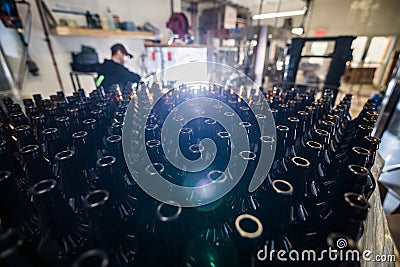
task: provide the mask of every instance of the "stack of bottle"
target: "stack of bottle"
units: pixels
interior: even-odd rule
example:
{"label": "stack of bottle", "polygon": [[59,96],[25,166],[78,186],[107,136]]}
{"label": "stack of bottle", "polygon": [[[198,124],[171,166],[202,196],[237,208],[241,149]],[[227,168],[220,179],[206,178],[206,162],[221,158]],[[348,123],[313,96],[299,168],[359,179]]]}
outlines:
{"label": "stack of bottle", "polygon": [[[218,150],[215,161],[197,176],[177,168],[169,162],[162,149],[161,131],[165,118],[181,103],[194,97],[192,89],[186,86],[171,89],[165,96],[157,83],[149,88],[133,89],[127,86],[122,92],[113,87],[105,93],[100,87],[87,96],[82,89],[67,98],[61,91],[45,100],[39,94],[30,99],[24,99],[22,107],[8,98],[4,98],[0,118],[0,203],[1,234],[0,239],[0,266],[276,266],[279,261],[275,252],[312,249],[319,251],[336,246],[336,240],[340,238],[353,246],[363,233],[363,223],[370,208],[368,200],[377,185],[370,172],[380,140],[370,135],[378,115],[373,111],[374,101],[369,100],[354,120],[349,113],[352,95],[347,95],[335,106],[332,92],[326,89],[318,100],[315,91],[309,90],[300,94],[294,90],[284,91],[276,87],[262,95],[251,95],[251,103],[261,103],[261,97],[266,97],[269,106],[259,107],[271,111],[275,119],[276,131],[276,152],[272,166],[263,184],[252,194],[246,190],[259,153],[260,134],[257,130],[257,119],[246,102],[231,89],[213,86],[196,89],[196,95],[216,99],[230,106],[241,118],[241,126],[247,129],[251,150],[240,156],[248,161],[247,168],[239,184],[224,197],[210,204],[195,208],[185,208],[173,203],[161,203],[148,196],[135,182],[135,175],[140,176],[140,171],[134,172],[127,166],[122,147],[122,132],[126,112],[129,104],[133,106],[132,110],[150,109],[145,129],[146,151],[156,171],[169,181],[181,185],[196,185],[200,176],[212,181],[213,177],[225,173],[231,151],[231,133],[239,124],[227,129],[211,118],[201,117],[181,126],[179,148],[187,159],[195,160],[202,155],[201,139],[212,138]],[[358,262],[324,262],[322,266],[358,266]],[[181,123],[181,117],[174,116],[175,123]],[[158,104],[152,103],[162,95]],[[349,246],[340,249],[353,249]]]}

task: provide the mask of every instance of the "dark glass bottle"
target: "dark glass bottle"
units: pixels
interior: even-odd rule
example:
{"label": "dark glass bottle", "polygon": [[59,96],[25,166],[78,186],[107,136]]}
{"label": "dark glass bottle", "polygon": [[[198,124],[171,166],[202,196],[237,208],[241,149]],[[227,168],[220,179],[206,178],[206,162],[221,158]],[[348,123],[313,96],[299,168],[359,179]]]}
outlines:
{"label": "dark glass bottle", "polygon": [[32,242],[35,241],[38,236],[39,230],[37,221],[31,204],[28,198],[22,190],[13,174],[8,171],[0,171],[0,201],[2,204],[0,208],[1,229],[6,230],[12,228],[17,228],[23,232],[26,236],[26,241]]}
{"label": "dark glass bottle", "polygon": [[335,214],[334,218],[331,222],[332,224],[331,226],[333,230],[344,234],[348,236],[353,240],[358,241],[360,237],[362,224],[366,218],[370,208],[370,205],[366,199],[362,196],[357,193],[347,193],[343,194],[336,206]]}
{"label": "dark glass bottle", "polygon": [[27,118],[23,112],[19,111],[18,112],[10,113],[9,116],[10,121],[12,128],[15,128],[22,125],[26,125],[29,124],[28,118]]}
{"label": "dark glass bottle", "polygon": [[289,162],[288,171],[285,178],[289,183],[293,185],[294,190],[293,195],[291,206],[290,222],[293,224],[299,224],[303,223],[307,220],[309,215],[305,207],[303,202],[306,191],[306,180],[309,175],[310,166],[310,162],[306,159],[301,157],[292,157]]}
{"label": "dark glass bottle", "polygon": [[78,160],[76,157],[74,151],[69,150],[59,152],[55,155],[56,167],[55,173],[59,179],[61,186],[70,205],[74,210],[78,210],[83,208],[82,203],[82,198],[88,194],[89,190],[89,186],[88,181],[84,173],[74,166],[78,165]]}
{"label": "dark glass bottle", "polygon": [[54,177],[51,169],[49,160],[44,157],[43,154],[38,145],[29,145],[21,148],[20,153],[22,155],[23,163],[23,167],[26,175],[25,176],[27,181],[30,186],[42,180],[48,179],[52,179]]}
{"label": "dark glass bottle", "polygon": [[34,134],[34,135],[36,138],[36,139],[40,144],[43,143],[43,137],[42,133],[43,131],[46,127],[45,115],[41,113],[38,114],[33,116],[32,117],[32,126]]}
{"label": "dark glass bottle", "polygon": [[53,164],[54,162],[54,156],[59,152],[65,150],[62,146],[61,139],[60,137],[58,128],[48,128],[43,130],[43,136],[44,144],[43,148],[45,155],[49,161],[50,160]]}
{"label": "dark glass bottle", "polygon": [[133,182],[131,179],[129,170],[124,157],[122,143],[122,137],[119,135],[112,135],[108,137],[107,136],[106,142],[107,154],[116,158],[116,167],[119,171],[121,175],[125,176],[129,179],[132,184]]}
{"label": "dark glass bottle", "polygon": [[88,137],[88,133],[85,131],[78,131],[80,132],[76,132],[72,135],[74,147],[74,151],[78,159],[78,163],[77,168],[81,171],[85,172],[86,176],[90,178],[90,170],[94,170],[93,169],[97,160],[97,152],[96,148],[91,145],[93,144],[89,142]]}
{"label": "dark glass bottle", "polygon": [[108,255],[105,251],[98,249],[92,249],[87,251],[80,255],[72,265],[72,267],[108,267],[112,266]]}
{"label": "dark glass bottle", "polygon": [[[139,216],[138,234],[140,242],[138,253],[138,257],[139,265],[162,266],[167,262],[172,266],[183,266],[185,257],[183,252],[187,248],[187,244],[191,227],[187,227],[186,223],[188,219],[185,208],[180,207],[178,204],[171,201],[169,204],[165,203],[158,203],[154,206],[150,206],[148,210],[142,210]],[[160,257],[155,258],[151,256],[154,251],[160,251]]]}
{"label": "dark glass bottle", "polygon": [[126,221],[131,221],[134,215],[136,207],[136,198],[130,194],[126,180],[122,175],[121,177],[119,170],[116,169],[116,158],[112,156],[106,156],[99,159],[96,163],[96,167],[97,179],[95,185],[99,189],[103,189],[108,191],[110,196],[110,200],[113,204],[115,208],[119,213],[119,216]]}
{"label": "dark glass bottle", "polygon": [[87,226],[83,224],[78,220],[73,211],[64,198],[62,193],[55,179],[47,179],[39,182],[34,185],[31,190],[32,196],[32,200],[37,211],[41,226],[44,231],[38,250],[44,258],[48,260],[53,264],[60,265],[70,263],[71,258],[74,258],[81,253],[85,244],[87,236]]}
{"label": "dark glass bottle", "polygon": [[297,128],[298,130],[299,119],[295,117],[289,117],[287,120],[287,124],[286,124],[289,128],[289,130],[287,140],[287,150],[286,154],[287,156],[294,155],[295,153],[294,147],[295,145],[295,141],[298,137],[299,134]]}
{"label": "dark glass bottle", "polygon": [[96,190],[89,193],[84,199],[84,203],[88,218],[90,222],[89,247],[94,248],[100,248],[108,253],[111,266],[134,266],[136,258],[138,242],[132,227],[129,226],[119,212],[115,204],[111,199],[107,190]]}
{"label": "dark glass bottle", "polygon": [[72,149],[73,142],[72,141],[72,134],[74,133],[72,127],[70,119],[68,116],[61,116],[56,119],[57,121],[57,127],[59,131],[60,139],[60,147],[64,150],[69,149],[67,148]]}
{"label": "dark glass bottle", "polygon": [[274,262],[278,262],[276,259],[276,253],[271,254],[273,250],[275,251],[282,250],[289,253],[292,248],[292,244],[287,234],[287,229],[289,226],[289,221],[291,210],[291,206],[294,189],[290,183],[285,180],[278,179],[270,183],[268,189],[268,202],[262,204],[260,209],[262,213],[260,218],[263,224],[265,235],[265,240],[261,248],[262,252],[258,252],[257,257],[261,257],[258,260],[262,259]]}
{"label": "dark glass bottle", "polygon": [[52,128],[57,127],[57,124],[56,119],[59,115],[58,108],[54,106],[51,106],[46,108],[45,107],[46,124],[46,128]]}
{"label": "dark glass bottle", "polygon": [[5,140],[0,140],[0,162],[2,163],[0,167],[0,171],[1,169],[3,171],[8,170],[15,175],[18,180],[22,179],[24,176],[24,172],[20,163],[10,150]]}
{"label": "dark glass bottle", "polygon": [[20,149],[25,146],[27,145],[38,144],[33,133],[32,128],[28,125],[23,125],[19,126],[14,129],[17,143],[18,148]]}
{"label": "dark glass bottle", "polygon": [[288,134],[290,131],[288,127],[283,125],[278,125],[277,127],[276,125],[277,141],[277,145],[273,164],[270,173],[271,173],[271,177],[269,178],[275,179],[283,178],[282,177],[287,171],[286,149],[287,144],[288,140]]}
{"label": "dark glass bottle", "polygon": [[17,229],[11,228],[7,232],[0,236],[0,266],[7,267],[35,267],[48,266],[49,263],[42,258],[39,254],[33,244],[26,240],[26,236],[22,232]]}

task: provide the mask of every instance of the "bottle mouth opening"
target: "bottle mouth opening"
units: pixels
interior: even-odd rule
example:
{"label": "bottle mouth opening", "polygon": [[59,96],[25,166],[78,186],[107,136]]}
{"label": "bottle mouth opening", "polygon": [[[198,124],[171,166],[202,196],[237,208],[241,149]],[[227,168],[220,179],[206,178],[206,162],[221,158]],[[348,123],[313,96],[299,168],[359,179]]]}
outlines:
{"label": "bottle mouth opening", "polygon": [[227,180],[227,176],[225,172],[218,170],[213,170],[209,172],[208,171],[207,178],[210,180],[214,182],[222,183],[226,181]]}
{"label": "bottle mouth opening", "polygon": [[173,117],[173,120],[177,122],[181,122],[185,120],[184,119],[182,116],[177,116]]}
{"label": "bottle mouth opening", "polygon": [[16,117],[25,115],[22,113],[24,112],[18,111],[17,112],[13,112],[13,113],[9,115],[12,117]]}
{"label": "bottle mouth opening", "polygon": [[310,166],[310,162],[306,159],[301,157],[294,157],[290,160],[297,166],[306,167]]}
{"label": "bottle mouth opening", "polygon": [[26,131],[32,128],[28,125],[22,125],[17,127],[14,129],[17,133],[18,132]]}
{"label": "bottle mouth opening", "polygon": [[236,229],[242,237],[252,239],[259,237],[262,233],[263,231],[263,227],[261,221],[256,217],[252,215],[248,214],[242,214],[237,217],[235,221],[235,225]]}
{"label": "bottle mouth opening", "polygon": [[33,120],[37,120],[44,119],[45,118],[44,114],[37,114],[33,116],[32,117]]}
{"label": "bottle mouth opening", "polygon": [[306,144],[310,147],[316,149],[322,149],[322,145],[319,143],[315,141],[307,141]]}
{"label": "bottle mouth opening", "polygon": [[125,122],[114,122],[112,125],[113,128],[116,128],[123,127],[124,123]]}
{"label": "bottle mouth opening", "polygon": [[298,123],[299,121],[299,119],[295,117],[289,117],[287,120],[294,123]]}
{"label": "bottle mouth opening", "polygon": [[144,118],[149,119],[154,119],[155,117],[155,115],[153,114],[147,114],[143,116]]}
{"label": "bottle mouth opening", "polygon": [[20,152],[23,154],[26,154],[35,152],[39,150],[39,146],[37,145],[28,145],[26,146],[22,148],[21,148]]}
{"label": "bottle mouth opening", "polygon": [[235,116],[235,113],[233,112],[227,111],[229,112],[224,112],[224,115],[227,117],[231,117]]}
{"label": "bottle mouth opening", "polygon": [[101,110],[92,110],[90,113],[94,115],[102,114],[104,112]]}
{"label": "bottle mouth opening", "polygon": [[291,195],[293,192],[293,186],[288,182],[284,180],[275,180],[272,182],[272,186],[275,191],[276,192],[280,194],[289,195]]}
{"label": "bottle mouth opening", "polygon": [[249,122],[240,122],[239,125],[245,128],[247,128],[251,127],[252,124]]}
{"label": "bottle mouth opening", "polygon": [[245,160],[255,160],[256,156],[256,154],[254,152],[250,151],[242,151],[240,152],[239,153],[240,157]]}
{"label": "bottle mouth opening", "polygon": [[74,263],[73,267],[98,266],[96,267],[108,267],[109,265],[109,260],[107,255],[104,251],[95,249],[84,252],[80,257],[79,257],[76,263]]}
{"label": "bottle mouth opening", "polygon": [[180,129],[180,133],[185,134],[192,134],[193,131],[192,128],[184,127]]}
{"label": "bottle mouth opening", "polygon": [[189,145],[189,150],[193,153],[198,154],[203,152],[204,150],[204,146],[203,146],[199,144],[194,144],[190,146]]}
{"label": "bottle mouth opening", "polygon": [[349,203],[350,206],[355,207],[366,210],[370,208],[370,205],[368,201],[361,195],[354,193],[345,193],[344,196],[345,201],[348,203]]}
{"label": "bottle mouth opening", "polygon": [[279,125],[275,127],[280,131],[289,131],[289,127],[288,127],[284,125]]}
{"label": "bottle mouth opening", "polygon": [[258,119],[265,119],[268,117],[266,115],[262,114],[257,114],[254,116]]}
{"label": "bottle mouth opening", "polygon": [[222,132],[218,132],[217,135],[221,138],[230,138],[231,136],[232,135],[228,132],[224,131]]}
{"label": "bottle mouth opening", "polygon": [[298,111],[297,114],[303,117],[307,116],[310,114],[308,112],[304,111]]}
{"label": "bottle mouth opening", "polygon": [[56,128],[47,128],[43,130],[42,133],[42,134],[47,135],[53,134],[58,132],[58,129]]}
{"label": "bottle mouth opening", "polygon": [[353,146],[352,151],[359,155],[368,156],[370,155],[370,153],[367,149],[360,147],[354,147]]}
{"label": "bottle mouth opening", "polygon": [[52,191],[56,186],[57,184],[56,180],[52,179],[46,179],[48,180],[43,180],[35,184],[32,188],[32,190],[33,194],[37,195],[41,195]]}
{"label": "bottle mouth opening", "polygon": [[55,159],[58,161],[60,161],[71,158],[74,156],[74,152],[71,150],[67,150],[59,152],[55,155]]}
{"label": "bottle mouth opening", "polygon": [[210,125],[215,125],[216,123],[216,121],[212,119],[206,119],[205,122],[205,124]]}
{"label": "bottle mouth opening", "polygon": [[147,147],[152,148],[159,147],[161,144],[162,143],[158,140],[154,140],[156,139],[152,140],[146,141],[146,145]]}
{"label": "bottle mouth opening", "polygon": [[111,166],[115,163],[116,159],[115,157],[111,156],[105,156],[97,160],[97,163],[96,163],[98,167],[104,167]]}
{"label": "bottle mouth opening", "polygon": [[106,138],[107,142],[112,143],[117,143],[121,141],[122,139],[123,138],[119,135],[112,135]]}
{"label": "bottle mouth opening", "polygon": [[96,190],[91,192],[85,197],[84,202],[85,200],[85,205],[90,208],[94,208],[105,204],[108,201],[109,197],[109,192],[105,190]]}
{"label": "bottle mouth opening", "polygon": [[155,175],[159,173],[162,173],[165,169],[164,165],[161,163],[151,163],[153,164],[149,164],[145,169],[145,172],[150,175]]}
{"label": "bottle mouth opening", "polygon": [[376,137],[370,136],[365,136],[364,138],[368,141],[374,144],[380,144],[381,140],[381,139]]}
{"label": "bottle mouth opening", "polygon": [[94,124],[96,123],[96,119],[85,119],[83,122],[83,124],[87,125]]}
{"label": "bottle mouth opening", "polygon": [[327,126],[334,126],[335,125],[334,122],[326,120],[325,120],[321,122],[323,123],[322,124],[326,125]]}
{"label": "bottle mouth opening", "polygon": [[351,164],[353,165],[349,165],[348,167],[351,172],[357,175],[361,175],[366,176],[369,174],[369,171],[364,167],[357,165]]}
{"label": "bottle mouth opening", "polygon": [[72,134],[72,136],[74,139],[78,139],[86,137],[88,134],[86,131],[78,131],[80,132],[76,132]]}
{"label": "bottle mouth opening", "polygon": [[148,124],[145,126],[145,130],[148,131],[152,131],[158,128],[158,124]]}
{"label": "bottle mouth opening", "polygon": [[61,122],[69,121],[71,119],[67,116],[59,116],[61,117],[57,117],[56,120],[56,121]]}
{"label": "bottle mouth opening", "polygon": [[219,104],[216,104],[212,106],[216,109],[220,109],[223,108],[223,105]]}
{"label": "bottle mouth opening", "polygon": [[173,221],[178,219],[182,211],[182,207],[177,202],[173,201],[169,201],[166,203],[161,203],[157,208],[156,212],[159,219],[163,222],[168,222]]}
{"label": "bottle mouth opening", "polygon": [[275,141],[274,137],[268,136],[261,136],[260,139],[263,143],[273,143]]}
{"label": "bottle mouth opening", "polygon": [[0,182],[2,182],[6,180],[11,177],[11,172],[7,171],[0,171]]}
{"label": "bottle mouth opening", "polygon": [[373,128],[367,125],[362,124],[358,126],[359,129],[360,127],[360,129],[368,131],[368,132],[372,132]]}
{"label": "bottle mouth opening", "polygon": [[329,136],[329,132],[325,130],[321,129],[316,129],[315,132],[316,133],[321,136],[327,136],[325,137]]}
{"label": "bottle mouth opening", "polygon": [[[8,143],[4,140],[0,140],[0,147],[2,147],[6,145]],[[1,126],[1,125],[0,124],[0,126]]]}

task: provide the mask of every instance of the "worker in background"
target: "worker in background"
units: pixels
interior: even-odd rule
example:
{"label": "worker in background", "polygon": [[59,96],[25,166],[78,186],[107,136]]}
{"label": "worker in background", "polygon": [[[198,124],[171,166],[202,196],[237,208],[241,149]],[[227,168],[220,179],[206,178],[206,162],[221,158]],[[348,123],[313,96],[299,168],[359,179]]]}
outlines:
{"label": "worker in background", "polygon": [[99,79],[98,77],[96,84],[98,87],[101,86],[105,89],[109,89],[112,85],[117,84],[122,88],[129,82],[135,83],[139,83],[141,77],[137,74],[130,71],[124,66],[124,63],[133,57],[126,49],[122,44],[117,43],[111,47],[111,60],[106,59],[99,67],[98,72]]}

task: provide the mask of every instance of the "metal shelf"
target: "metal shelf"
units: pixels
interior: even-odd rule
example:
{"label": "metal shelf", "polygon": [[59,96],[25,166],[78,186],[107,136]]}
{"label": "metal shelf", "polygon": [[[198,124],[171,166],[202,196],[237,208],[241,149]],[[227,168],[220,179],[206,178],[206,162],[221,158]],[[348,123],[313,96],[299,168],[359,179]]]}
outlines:
{"label": "metal shelf", "polygon": [[137,39],[141,39],[152,40],[156,39],[154,34],[150,32],[138,31],[132,31],[110,30],[95,29],[83,28],[78,28],[64,27],[58,26],[50,28],[50,32],[52,35],[59,36],[83,37],[124,37]]}

